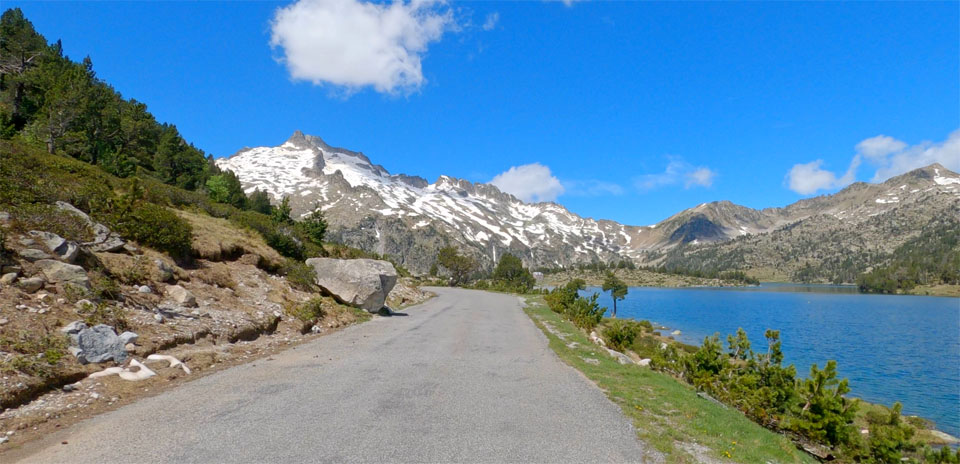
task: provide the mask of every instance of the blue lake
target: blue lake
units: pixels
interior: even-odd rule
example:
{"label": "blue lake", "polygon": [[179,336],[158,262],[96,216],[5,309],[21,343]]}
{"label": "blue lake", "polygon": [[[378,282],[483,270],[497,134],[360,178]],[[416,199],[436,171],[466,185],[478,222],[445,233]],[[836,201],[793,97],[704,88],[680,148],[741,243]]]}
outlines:
{"label": "blue lake", "polygon": [[[889,405],[900,400],[905,414],[916,415],[935,421],[938,429],[960,437],[960,298],[860,294],[850,287],[765,284],[758,287],[743,289],[710,288],[678,289],[631,287],[625,300],[618,302],[618,317],[647,319],[670,328],[664,334],[680,329],[678,340],[699,346],[705,336],[719,332],[723,341],[740,327],[745,329],[755,349],[765,346],[763,334],[766,329],[780,330],[786,364],[795,364],[799,374],[806,376],[813,362],[822,367],[827,360],[836,359],[841,377],[849,377],[852,395],[874,403]],[[613,307],[610,297],[597,288],[589,288],[586,293],[599,292],[601,306]]]}

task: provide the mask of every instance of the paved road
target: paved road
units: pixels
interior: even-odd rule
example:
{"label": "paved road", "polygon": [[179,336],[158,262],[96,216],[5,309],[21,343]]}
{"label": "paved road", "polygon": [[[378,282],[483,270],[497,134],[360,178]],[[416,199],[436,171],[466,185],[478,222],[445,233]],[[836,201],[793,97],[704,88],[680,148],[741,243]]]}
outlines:
{"label": "paved road", "polygon": [[30,462],[171,462],[184,463],[245,462],[641,462],[651,457],[619,410],[596,386],[558,359],[548,347],[546,339],[521,310],[515,296],[454,289],[434,289],[440,296],[409,310],[409,316],[382,318],[338,332],[265,360],[225,370],[76,425],[34,445],[39,450],[25,459]]}

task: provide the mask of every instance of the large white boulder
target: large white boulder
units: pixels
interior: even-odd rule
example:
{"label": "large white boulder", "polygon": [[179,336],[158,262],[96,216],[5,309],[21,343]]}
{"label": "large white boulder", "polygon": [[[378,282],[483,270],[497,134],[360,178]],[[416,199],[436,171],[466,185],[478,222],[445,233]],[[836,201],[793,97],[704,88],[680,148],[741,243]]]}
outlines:
{"label": "large white boulder", "polygon": [[393,288],[397,281],[397,272],[392,264],[386,261],[367,259],[342,260],[327,258],[312,258],[305,262],[315,270],[317,284],[341,303],[348,304],[375,313],[381,310],[388,295]]}

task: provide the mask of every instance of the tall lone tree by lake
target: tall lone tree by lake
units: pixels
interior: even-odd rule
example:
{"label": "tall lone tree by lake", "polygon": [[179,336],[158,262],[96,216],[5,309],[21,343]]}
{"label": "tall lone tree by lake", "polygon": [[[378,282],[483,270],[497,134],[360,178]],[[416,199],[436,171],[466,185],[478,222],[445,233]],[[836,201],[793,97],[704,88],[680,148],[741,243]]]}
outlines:
{"label": "tall lone tree by lake", "polygon": [[628,292],[628,286],[612,272],[607,272],[602,288],[604,292],[610,291],[613,301],[613,306],[612,317],[616,318],[617,310],[617,301],[624,299]]}

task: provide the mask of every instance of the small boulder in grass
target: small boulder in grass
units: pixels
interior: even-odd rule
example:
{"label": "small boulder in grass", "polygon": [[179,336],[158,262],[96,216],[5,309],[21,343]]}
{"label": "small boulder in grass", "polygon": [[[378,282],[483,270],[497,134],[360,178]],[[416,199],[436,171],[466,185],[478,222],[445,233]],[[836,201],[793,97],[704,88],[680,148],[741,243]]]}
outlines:
{"label": "small boulder in grass", "polygon": [[176,303],[181,306],[189,307],[193,307],[197,306],[197,302],[195,296],[185,288],[179,285],[174,285],[167,288],[167,296],[171,298]]}
{"label": "small boulder in grass", "polygon": [[131,344],[135,344],[138,340],[138,334],[128,331],[126,331],[119,335],[119,337],[124,344],[124,345]]}

